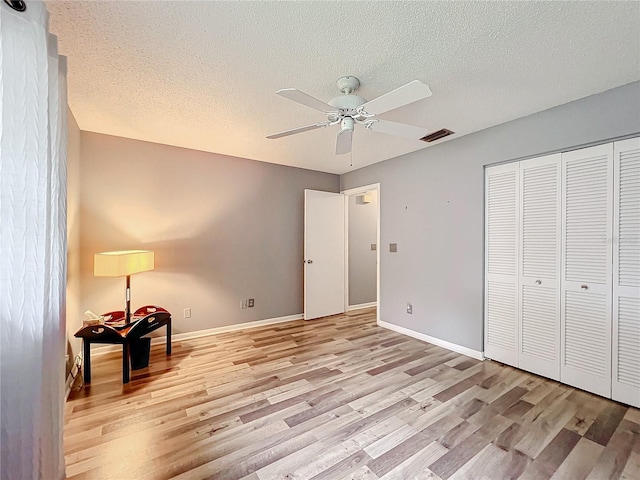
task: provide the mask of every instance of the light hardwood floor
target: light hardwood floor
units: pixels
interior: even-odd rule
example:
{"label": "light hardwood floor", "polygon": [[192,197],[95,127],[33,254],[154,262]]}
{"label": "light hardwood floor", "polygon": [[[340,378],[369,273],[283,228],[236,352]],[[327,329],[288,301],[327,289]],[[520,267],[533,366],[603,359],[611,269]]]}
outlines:
{"label": "light hardwood floor", "polygon": [[71,393],[65,412],[65,450],[68,479],[198,479],[245,480],[350,479],[369,480],[468,479],[577,480],[640,479],[640,411],[494,362],[478,361],[382,328],[375,324],[375,311],[371,309],[312,321],[296,321],[174,343],[172,357],[164,357],[164,345],[153,345],[150,367],[133,372],[131,384],[122,385],[120,352],[94,356],[92,385]]}

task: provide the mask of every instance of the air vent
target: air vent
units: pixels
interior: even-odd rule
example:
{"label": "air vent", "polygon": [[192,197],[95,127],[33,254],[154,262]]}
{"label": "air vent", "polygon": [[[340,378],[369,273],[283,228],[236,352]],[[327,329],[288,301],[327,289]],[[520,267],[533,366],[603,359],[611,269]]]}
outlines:
{"label": "air vent", "polygon": [[430,143],[455,133],[455,132],[451,131],[447,129],[442,129],[428,134],[420,139],[421,140]]}

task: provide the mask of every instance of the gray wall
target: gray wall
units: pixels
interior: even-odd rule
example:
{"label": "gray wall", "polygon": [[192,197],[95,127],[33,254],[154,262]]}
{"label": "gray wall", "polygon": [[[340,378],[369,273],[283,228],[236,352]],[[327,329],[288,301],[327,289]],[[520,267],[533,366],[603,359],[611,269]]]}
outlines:
{"label": "gray wall", "polygon": [[363,194],[356,194],[348,196],[348,239],[349,305],[351,306],[374,302],[376,301],[376,274],[377,252],[371,250],[371,244],[377,244],[377,191],[373,190],[367,193],[371,196],[371,203],[363,203],[359,200]]}
{"label": "gray wall", "polygon": [[[303,312],[303,216],[304,188],[339,192],[339,177],[335,175],[92,133],[82,132],[81,197],[80,205],[81,281],[80,312],[90,309],[99,313],[124,307],[125,278],[93,277],[93,255],[97,252],[124,249],[152,249],[156,255],[156,270],[132,276],[132,307],[159,303],[174,314],[173,332],[180,333],[298,314]],[[255,308],[240,309],[241,299],[255,298]],[[183,309],[192,308],[192,319],[183,319]]]}
{"label": "gray wall", "polygon": [[[478,351],[482,351],[483,309],[483,186],[485,165],[538,155],[640,133],[640,81],[459,138],[346,174],[341,177],[341,189],[345,190],[374,183],[381,182],[381,279],[379,304],[381,320]],[[391,241],[398,243],[398,253],[389,253],[388,245]],[[406,302],[413,302],[413,316],[406,313]]]}

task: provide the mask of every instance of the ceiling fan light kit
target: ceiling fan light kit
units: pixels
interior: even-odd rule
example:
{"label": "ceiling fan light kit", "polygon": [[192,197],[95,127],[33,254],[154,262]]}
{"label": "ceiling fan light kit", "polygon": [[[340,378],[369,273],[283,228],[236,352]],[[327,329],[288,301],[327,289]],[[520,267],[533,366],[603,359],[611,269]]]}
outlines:
{"label": "ceiling fan light kit", "polygon": [[341,121],[341,128],[340,133],[344,132],[345,131],[353,131],[355,123],[354,119],[351,117],[343,117]]}
{"label": "ceiling fan light kit", "polygon": [[352,136],[355,124],[359,124],[370,130],[387,134],[418,140],[422,140],[429,136],[425,128],[379,119],[376,115],[392,110],[429,97],[432,93],[427,85],[419,81],[415,80],[388,93],[369,101],[354,93],[360,86],[360,80],[353,76],[345,76],[337,79],[336,86],[344,94],[334,98],[326,103],[294,88],[281,89],[275,92],[279,95],[324,113],[327,117],[327,121],[280,132],[266,137],[270,139],[279,138],[320,128],[340,124],[336,145],[336,155],[345,154],[351,152],[352,144]]}

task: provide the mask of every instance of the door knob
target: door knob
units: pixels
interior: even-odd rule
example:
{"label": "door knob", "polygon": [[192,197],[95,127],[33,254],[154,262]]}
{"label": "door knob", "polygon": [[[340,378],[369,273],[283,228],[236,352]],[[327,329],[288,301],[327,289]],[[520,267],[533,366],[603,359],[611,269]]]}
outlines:
{"label": "door knob", "polygon": [[308,264],[312,264],[313,262],[313,260],[307,260],[306,263]]}
{"label": "door knob", "polygon": [[586,285],[581,285],[581,289],[586,290],[588,289],[588,286]]}
{"label": "door knob", "polygon": [[537,285],[541,285],[542,281],[541,283],[541,280],[536,280],[535,283]]}

